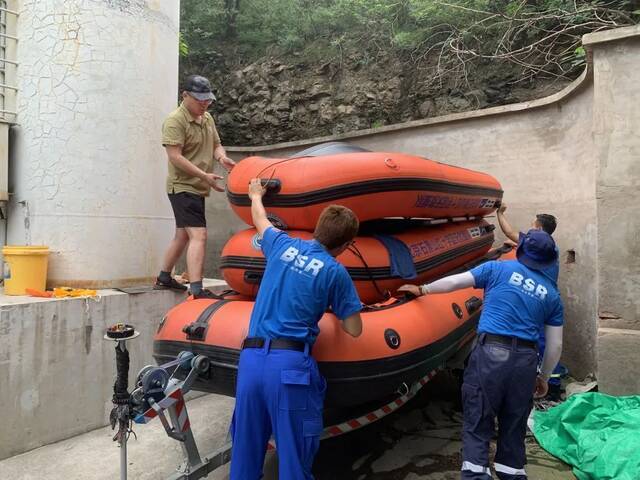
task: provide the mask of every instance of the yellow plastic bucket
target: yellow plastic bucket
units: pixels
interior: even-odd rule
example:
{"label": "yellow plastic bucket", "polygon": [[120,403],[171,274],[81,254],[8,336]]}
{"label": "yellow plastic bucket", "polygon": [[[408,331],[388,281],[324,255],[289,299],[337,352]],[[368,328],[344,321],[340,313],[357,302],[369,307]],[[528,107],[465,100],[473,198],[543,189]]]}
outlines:
{"label": "yellow plastic bucket", "polygon": [[46,246],[5,246],[1,249],[4,257],[4,294],[9,295],[26,295],[25,289],[29,288],[44,291],[46,286],[49,248]]}

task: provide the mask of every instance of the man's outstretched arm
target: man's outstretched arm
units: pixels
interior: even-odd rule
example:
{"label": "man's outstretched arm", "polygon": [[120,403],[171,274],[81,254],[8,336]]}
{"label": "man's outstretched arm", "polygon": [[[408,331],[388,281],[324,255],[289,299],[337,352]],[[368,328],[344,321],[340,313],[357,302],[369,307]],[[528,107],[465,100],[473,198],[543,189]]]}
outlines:
{"label": "man's outstretched arm", "polygon": [[214,173],[207,173],[192,163],[182,155],[182,145],[166,145],[165,147],[169,161],[177,168],[189,175],[203,180],[216,191],[220,192],[224,192],[225,190],[223,186],[218,185],[217,180],[224,178]]}
{"label": "man's outstretched arm", "polygon": [[468,271],[459,274],[448,276],[434,282],[422,285],[411,285],[409,284],[401,286],[398,290],[400,292],[409,292],[416,296],[437,293],[446,293],[475,286],[475,280],[473,274]]}
{"label": "man's outstretched arm", "polygon": [[261,237],[263,235],[266,229],[273,226],[267,217],[266,211],[261,200],[267,190],[262,186],[260,178],[253,178],[249,185],[249,198],[252,200],[251,211],[253,223]]}
{"label": "man's outstretched arm", "polygon": [[506,219],[504,213],[507,207],[506,204],[502,204],[499,208],[497,212],[497,218],[501,229],[504,235],[510,240],[516,243],[519,241],[519,236],[517,231],[512,228],[512,227]]}
{"label": "man's outstretched arm", "polygon": [[534,393],[534,398],[540,398],[545,396],[548,392],[548,381],[560,359],[562,352],[562,348],[563,326],[557,326],[545,325],[545,335],[546,343],[545,350],[541,366],[540,373],[536,379],[536,385]]}

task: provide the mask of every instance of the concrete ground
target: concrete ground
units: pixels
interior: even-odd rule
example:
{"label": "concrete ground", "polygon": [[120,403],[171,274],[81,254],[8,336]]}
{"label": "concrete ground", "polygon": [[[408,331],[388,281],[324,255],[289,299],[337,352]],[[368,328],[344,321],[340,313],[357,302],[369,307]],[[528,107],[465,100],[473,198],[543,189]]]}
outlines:
{"label": "concrete ground", "polygon": [[[313,472],[318,480],[366,479],[381,480],[450,480],[459,479],[461,414],[457,406],[455,382],[447,373],[442,373],[421,391],[419,395],[397,412],[376,423],[347,435],[323,441]],[[119,448],[111,441],[112,431],[107,427],[1,461],[0,466],[0,478],[16,480],[111,480],[119,477]],[[137,480],[156,480],[168,477],[181,462],[182,456],[180,445],[166,436],[159,421],[155,420],[149,424],[135,427],[138,439],[131,438],[128,450],[129,478]],[[224,444],[233,403],[232,399],[213,395],[208,395],[189,401],[188,406],[192,426],[202,454],[206,454]],[[527,437],[529,461],[527,469],[530,480],[574,480],[570,467],[555,459],[540,448],[532,437]],[[265,463],[265,480],[277,478],[277,455],[269,455]],[[208,475],[210,480],[222,480],[228,478],[228,465]]]}

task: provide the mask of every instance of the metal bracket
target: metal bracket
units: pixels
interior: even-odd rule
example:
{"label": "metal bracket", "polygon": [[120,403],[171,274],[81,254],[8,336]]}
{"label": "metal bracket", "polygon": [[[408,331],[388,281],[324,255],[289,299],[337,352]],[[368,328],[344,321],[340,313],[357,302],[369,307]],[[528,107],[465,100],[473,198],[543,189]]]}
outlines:
{"label": "metal bracket", "polygon": [[[184,461],[176,473],[170,476],[167,480],[194,480],[206,477],[210,473],[217,468],[229,462],[231,455],[231,444],[228,443],[208,456],[201,457],[191,428],[184,396],[190,389],[198,377],[209,369],[210,361],[207,357],[200,355],[194,357],[191,352],[182,352],[177,359],[159,367],[144,367],[138,377],[145,378],[144,371],[151,372],[150,368],[168,369],[175,366],[176,368],[164,389],[165,398],[157,401],[151,396],[147,396],[146,400],[150,408],[136,418],[136,422],[145,423],[158,416],[168,437],[180,442],[184,456]],[[145,398],[144,384],[141,380],[141,386],[132,395],[139,399]],[[188,368],[189,371],[183,381],[174,376],[178,370]]]}
{"label": "metal bracket", "polygon": [[187,471],[178,471],[165,480],[197,480],[205,477],[218,468],[230,462],[232,449],[231,442],[229,442],[202,459],[198,464],[192,464],[187,467]]}
{"label": "metal bracket", "polygon": [[[161,408],[157,408],[157,415],[161,422],[166,432],[169,437],[178,441],[183,442],[185,441],[186,435],[178,431],[175,426],[170,424]],[[153,409],[153,405],[158,405],[151,397],[148,402]]]}

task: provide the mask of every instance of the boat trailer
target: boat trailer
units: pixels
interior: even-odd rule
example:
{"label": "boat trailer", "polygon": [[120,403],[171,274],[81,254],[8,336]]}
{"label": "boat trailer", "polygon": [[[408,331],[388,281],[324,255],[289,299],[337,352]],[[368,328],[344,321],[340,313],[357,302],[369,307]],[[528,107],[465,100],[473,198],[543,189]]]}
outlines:
{"label": "boat trailer", "polygon": [[[120,446],[120,480],[127,480],[127,442],[133,431],[133,423],[145,424],[158,417],[169,437],[181,443],[184,456],[183,464],[165,480],[199,480],[230,461],[232,446],[230,441],[204,457],[200,455],[191,427],[184,395],[188,392],[199,375],[205,374],[209,370],[210,362],[208,357],[187,351],[181,352],[175,360],[159,366],[149,365],[142,368],[137,376],[134,390],[129,394],[128,387],[129,357],[126,342],[140,335],[131,325],[117,324],[108,328],[103,338],[115,342],[116,366],[116,378],[112,400],[114,405],[109,417],[112,429],[117,429],[113,439]],[[398,391],[398,398],[364,415],[325,428],[320,440],[341,435],[378,421],[401,407],[418,393],[444,366],[431,371],[411,385],[403,384]],[[272,438],[268,445],[268,450],[274,450],[276,446]]]}

